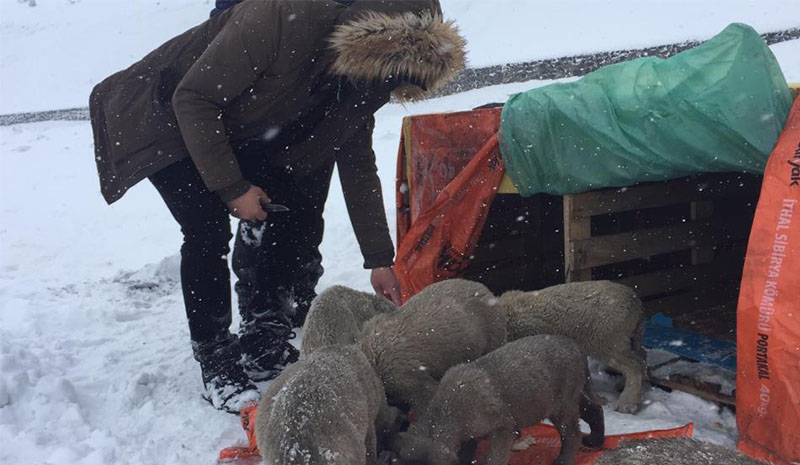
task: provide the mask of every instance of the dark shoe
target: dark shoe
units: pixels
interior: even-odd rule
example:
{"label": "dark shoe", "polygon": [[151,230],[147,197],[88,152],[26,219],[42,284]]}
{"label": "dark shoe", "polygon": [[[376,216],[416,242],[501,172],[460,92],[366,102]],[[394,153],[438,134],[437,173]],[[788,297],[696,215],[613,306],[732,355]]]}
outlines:
{"label": "dark shoe", "polygon": [[193,344],[195,359],[200,362],[204,387],[202,397],[217,409],[236,414],[245,406],[252,403],[258,402],[260,396],[254,383],[250,380],[240,364],[241,356],[241,349],[236,336],[226,332],[208,341]]}
{"label": "dark shoe", "polygon": [[288,365],[297,361],[299,357],[299,352],[289,341],[297,336],[287,325],[276,323],[267,323],[265,324],[254,324],[246,325],[242,330],[240,338],[242,350],[242,357],[241,361],[243,369],[253,381],[264,381],[273,379]]}
{"label": "dark shoe", "polygon": [[293,300],[293,311],[291,317],[294,328],[302,328],[311,304],[317,295],[315,289],[319,280],[322,275],[324,270],[321,264],[321,257],[318,253],[314,253],[302,267],[300,276],[293,280],[292,294]]}

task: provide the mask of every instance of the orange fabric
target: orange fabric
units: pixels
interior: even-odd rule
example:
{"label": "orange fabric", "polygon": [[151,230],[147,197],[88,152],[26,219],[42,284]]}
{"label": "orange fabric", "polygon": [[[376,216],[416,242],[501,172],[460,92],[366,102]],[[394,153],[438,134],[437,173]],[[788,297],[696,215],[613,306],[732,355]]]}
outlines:
{"label": "orange fabric", "polygon": [[402,287],[404,301],[430,284],[456,276],[466,266],[480,236],[489,209],[505,172],[505,168],[500,156],[497,137],[500,109],[485,109],[466,112],[413,117],[405,120],[398,164],[397,202],[399,243],[395,269]]}
{"label": "orange fabric", "polygon": [[[556,429],[550,425],[540,424],[522,431],[520,438],[528,436],[534,438],[534,444],[527,449],[513,453],[508,465],[549,465],[557,458],[561,447],[559,435]],[[605,451],[617,448],[623,440],[640,440],[658,438],[692,437],[694,428],[693,422],[684,426],[667,430],[661,430],[606,436],[602,449],[592,450],[581,448],[576,458],[574,465],[592,465]],[[484,441],[478,448],[477,465],[484,465],[484,456],[488,449],[488,444]]]}
{"label": "orange fabric", "polygon": [[[514,452],[509,465],[529,465],[550,464],[557,456],[560,450],[560,439],[557,431],[553,426],[541,424],[523,431],[521,437],[532,436],[536,442],[525,451]],[[603,447],[598,450],[581,449],[575,465],[591,465],[606,450],[617,448],[621,440],[635,440],[655,438],[691,437],[694,427],[692,423],[684,426],[668,430],[661,430],[606,436]],[[242,426],[246,433],[248,445],[230,447],[222,450],[219,455],[219,462],[231,462],[260,457],[260,452],[256,444],[255,435],[255,424],[257,404],[242,409],[240,415]],[[487,448],[487,444],[483,441],[478,450],[477,457],[477,464],[482,465]]]}
{"label": "orange fabric", "polygon": [[[404,118],[398,157],[398,198],[404,198],[407,209],[404,213],[409,225],[430,208],[444,189],[469,163],[492,135],[496,134],[500,128],[501,107],[460,112],[420,115]],[[402,183],[410,187],[409,191],[403,192]],[[403,233],[397,237],[402,239]]]}
{"label": "orange fabric", "polygon": [[739,433],[739,449],[745,454],[781,465],[800,461],[800,98],[793,105],[788,122],[766,165],[763,184],[748,245],[737,311],[737,381],[736,402]]}
{"label": "orange fabric", "polygon": [[243,408],[240,412],[240,418],[242,426],[246,434],[248,446],[235,446],[226,448],[219,452],[219,461],[231,461],[243,459],[260,457],[260,452],[256,443],[255,430],[257,404],[253,404]]}

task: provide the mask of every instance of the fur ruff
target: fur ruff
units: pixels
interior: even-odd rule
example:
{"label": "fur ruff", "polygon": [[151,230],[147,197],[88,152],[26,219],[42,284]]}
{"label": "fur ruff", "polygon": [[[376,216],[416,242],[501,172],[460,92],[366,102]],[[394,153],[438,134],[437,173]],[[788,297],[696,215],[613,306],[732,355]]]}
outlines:
{"label": "fur ruff", "polygon": [[336,54],[331,70],[335,74],[354,80],[382,81],[396,77],[406,82],[395,89],[394,96],[403,101],[424,99],[426,93],[434,91],[442,87],[465,67],[465,41],[452,21],[444,22],[439,15],[406,13],[396,15],[374,12],[366,12],[358,20],[337,26],[329,40],[331,47]]}

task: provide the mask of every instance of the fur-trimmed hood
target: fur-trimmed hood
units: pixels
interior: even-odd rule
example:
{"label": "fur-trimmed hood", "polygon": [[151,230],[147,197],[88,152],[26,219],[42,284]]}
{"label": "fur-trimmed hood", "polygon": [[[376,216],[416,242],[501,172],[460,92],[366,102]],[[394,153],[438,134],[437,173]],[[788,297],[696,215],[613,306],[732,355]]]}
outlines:
{"label": "fur-trimmed hood", "polygon": [[438,12],[429,9],[419,13],[408,11],[396,13],[366,10],[358,13],[355,18],[336,26],[328,41],[335,55],[331,70],[335,74],[355,80],[382,81],[389,79],[398,79],[401,83],[392,95],[400,100],[406,101],[423,99],[426,93],[437,90],[465,68],[465,41],[452,21],[444,21]]}

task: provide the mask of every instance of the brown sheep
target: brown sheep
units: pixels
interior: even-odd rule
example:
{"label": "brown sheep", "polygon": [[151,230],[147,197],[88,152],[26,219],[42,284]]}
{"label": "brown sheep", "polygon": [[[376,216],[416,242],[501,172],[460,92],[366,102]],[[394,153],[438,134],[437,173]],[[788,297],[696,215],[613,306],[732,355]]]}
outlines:
{"label": "brown sheep", "polygon": [[523,337],[541,334],[557,334],[570,338],[579,344],[583,352],[623,374],[625,378],[625,387],[619,398],[616,409],[623,413],[633,413],[638,410],[641,400],[646,372],[646,362],[643,346],[643,307],[641,301],[629,287],[607,281],[592,281],[562,284],[531,292],[509,291],[500,296],[500,304],[508,315],[508,337],[510,341]]}
{"label": "brown sheep", "polygon": [[517,430],[535,425],[549,418],[559,431],[561,438],[561,453],[553,465],[571,465],[581,444],[579,418],[584,418],[591,427],[591,433],[583,441],[587,447],[600,447],[604,439],[603,411],[591,391],[587,360],[577,344],[570,339],[559,336],[541,335],[523,338],[508,344],[472,362],[455,366],[446,373],[425,411],[407,433],[400,433],[393,442],[392,448],[404,463],[439,465],[455,465],[471,440],[484,437],[491,442],[485,465],[506,465],[511,456]]}
{"label": "brown sheep", "polygon": [[719,465],[766,465],[766,463],[749,458],[732,449],[687,438],[671,438],[669,439],[655,439],[625,442],[616,449],[605,453],[598,460],[595,465],[694,465],[698,464]]}
{"label": "brown sheep", "polygon": [[422,409],[433,394],[440,379],[449,368],[457,364],[476,359],[502,345],[506,339],[506,317],[499,307],[490,303],[497,300],[484,285],[460,279],[454,279],[434,284],[426,288],[403,305],[398,312],[379,314],[364,325],[361,347],[367,357],[374,366],[385,386],[387,396],[392,404],[417,411]]}
{"label": "brown sheep", "polygon": [[378,446],[381,433],[392,434],[398,415],[398,410],[387,405],[382,384],[364,355],[354,346],[337,345],[321,348],[303,360],[290,366],[274,381],[263,395],[257,410],[255,430],[257,444],[266,465],[316,465],[353,464],[376,465]]}
{"label": "brown sheep", "polygon": [[303,359],[321,347],[339,344],[345,345],[357,343],[360,339],[363,325],[366,321],[380,313],[391,313],[396,311],[398,307],[383,297],[337,285],[326,289],[313,300],[303,330],[303,335],[300,358]]}

